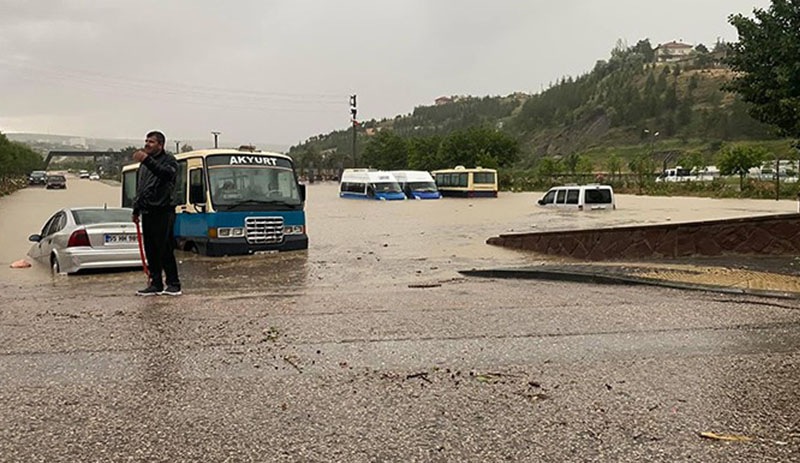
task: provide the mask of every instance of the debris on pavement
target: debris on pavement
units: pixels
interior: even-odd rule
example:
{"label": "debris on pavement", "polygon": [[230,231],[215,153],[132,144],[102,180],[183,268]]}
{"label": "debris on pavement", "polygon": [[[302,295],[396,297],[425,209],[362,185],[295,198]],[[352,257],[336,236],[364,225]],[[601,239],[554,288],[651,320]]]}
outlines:
{"label": "debris on pavement", "polygon": [[699,435],[704,438],[715,440],[725,441],[740,442],[748,442],[752,440],[752,438],[745,436],[739,435],[725,434],[721,434],[710,432],[700,432]]}
{"label": "debris on pavement", "polygon": [[21,268],[29,268],[31,267],[31,263],[30,263],[24,259],[21,259],[14,262],[9,267],[17,269]]}

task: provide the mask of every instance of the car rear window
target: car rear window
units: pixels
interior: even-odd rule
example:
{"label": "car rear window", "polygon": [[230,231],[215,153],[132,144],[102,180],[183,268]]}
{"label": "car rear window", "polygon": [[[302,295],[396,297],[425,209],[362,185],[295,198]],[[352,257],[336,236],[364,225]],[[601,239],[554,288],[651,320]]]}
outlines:
{"label": "car rear window", "polygon": [[57,181],[64,181],[66,180],[64,176],[54,175],[50,175],[52,176],[48,176],[48,180]]}
{"label": "car rear window", "polygon": [[132,222],[132,211],[128,209],[86,209],[84,210],[76,210],[72,211],[73,217],[77,225],[87,225],[103,223],[123,223]]}
{"label": "car rear window", "polygon": [[597,189],[591,190],[587,189],[585,192],[585,204],[610,204],[612,201],[612,195],[611,190],[607,189]]}

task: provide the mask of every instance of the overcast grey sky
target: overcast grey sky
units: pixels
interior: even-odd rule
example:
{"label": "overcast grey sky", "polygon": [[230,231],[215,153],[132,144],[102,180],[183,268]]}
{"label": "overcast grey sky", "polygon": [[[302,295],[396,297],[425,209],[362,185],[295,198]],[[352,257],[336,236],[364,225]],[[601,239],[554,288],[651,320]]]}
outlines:
{"label": "overcast grey sky", "polygon": [[646,37],[654,45],[674,40],[711,46],[719,39],[737,41],[736,30],[726,22],[728,15],[769,7],[769,0],[481,0],[328,1],[324,0],[36,0],[0,0],[0,132],[34,132],[110,138],[138,138],[152,128],[162,129],[170,139],[209,139],[211,130],[222,131],[221,140],[289,145],[349,125],[349,94],[358,94],[359,120],[379,119],[408,113],[442,95],[504,95],[517,91],[534,93],[563,76],[586,73],[598,59],[606,59],[619,38],[631,45]]}

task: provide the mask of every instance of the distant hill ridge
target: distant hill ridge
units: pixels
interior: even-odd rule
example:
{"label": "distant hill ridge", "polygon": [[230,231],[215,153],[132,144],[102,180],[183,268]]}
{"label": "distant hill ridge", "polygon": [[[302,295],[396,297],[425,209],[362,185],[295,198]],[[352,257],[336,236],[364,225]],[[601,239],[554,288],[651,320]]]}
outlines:
{"label": "distant hill ridge", "polygon": [[[678,62],[656,62],[656,51],[646,39],[631,47],[617,46],[608,60],[598,61],[590,72],[575,78],[567,76],[538,94],[515,93],[510,95],[481,97],[465,96],[439,98],[434,106],[417,106],[411,114],[378,121],[373,120],[360,123],[360,146],[369,141],[371,135],[383,130],[390,130],[404,137],[447,135],[455,131],[476,126],[494,127],[511,135],[520,142],[521,156],[518,167],[529,168],[541,157],[581,154],[608,147],[648,144],[657,133],[659,140],[673,139],[717,146],[724,141],[774,138],[771,128],[751,118],[747,112],[748,106],[735,95],[724,91],[723,85],[731,79],[733,73],[720,62],[728,46],[720,42],[712,52],[700,46]],[[302,144],[291,148],[290,153],[303,151],[352,153],[352,131],[345,129],[313,137]]]}
{"label": "distant hill ridge", "polygon": [[[118,151],[131,146],[143,146],[143,139],[127,139],[97,138],[67,135],[30,133],[4,133],[9,140],[25,143],[38,151],[61,150],[67,151],[74,150],[81,150],[104,151],[111,150]],[[195,149],[205,149],[213,147],[213,139],[208,140],[180,140],[181,146],[190,145]],[[284,152],[288,151],[288,146],[282,145],[255,143],[256,148],[265,151]],[[175,140],[168,139],[166,148],[172,152],[175,148]],[[237,143],[229,146],[235,147],[252,144],[249,142]],[[230,147],[224,143],[223,147]]]}

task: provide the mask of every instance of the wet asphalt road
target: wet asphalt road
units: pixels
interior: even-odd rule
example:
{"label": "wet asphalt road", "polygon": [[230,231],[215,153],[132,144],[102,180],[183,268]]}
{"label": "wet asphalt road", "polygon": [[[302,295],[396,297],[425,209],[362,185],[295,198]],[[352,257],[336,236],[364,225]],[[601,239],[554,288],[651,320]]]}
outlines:
{"label": "wet asphalt road", "polygon": [[[506,231],[685,218],[794,211],[794,203],[760,202],[725,203],[663,198],[655,207],[644,198],[619,198],[620,210],[605,215],[543,214],[530,206],[536,195],[502,195],[499,200],[386,203],[338,200],[333,185],[309,186],[310,251],[257,257],[212,259],[180,254],[184,297],[139,299],[132,292],[145,281],[140,271],[50,277],[44,265],[24,270],[0,269],[0,461],[708,461],[800,461],[800,304],[644,287],[597,286],[537,281],[465,279],[456,270],[484,266],[535,265],[537,258],[482,244],[487,236]],[[70,178],[67,192],[24,191],[0,200],[2,256],[7,262],[24,256],[27,237],[60,205],[119,201],[116,188]],[[726,442],[700,438],[700,431],[748,436],[748,442]]]}

